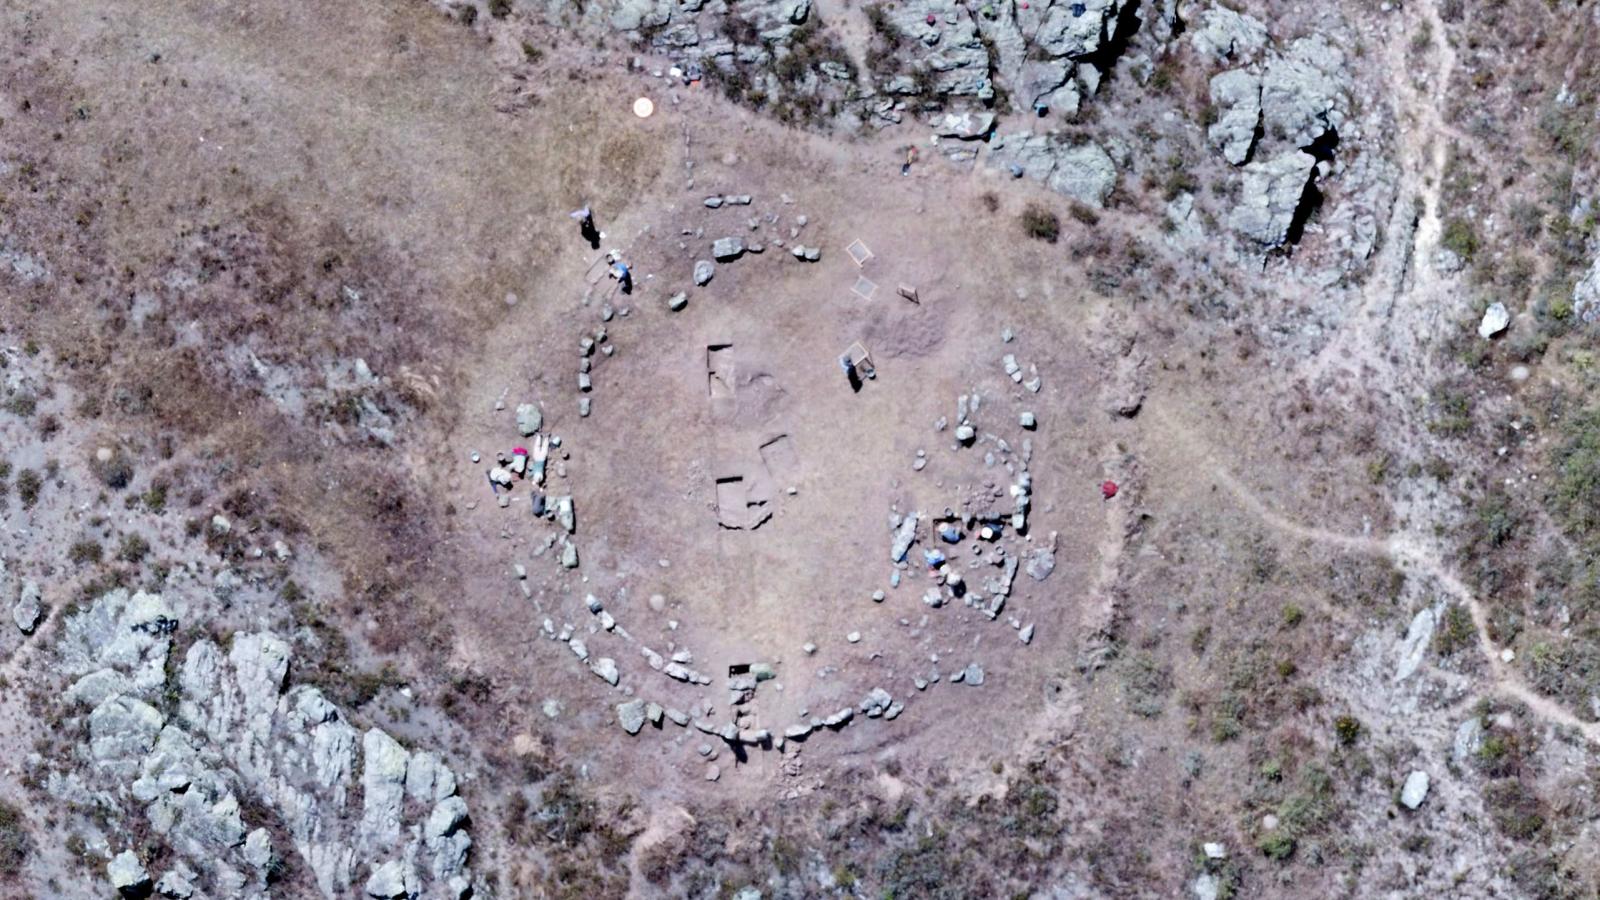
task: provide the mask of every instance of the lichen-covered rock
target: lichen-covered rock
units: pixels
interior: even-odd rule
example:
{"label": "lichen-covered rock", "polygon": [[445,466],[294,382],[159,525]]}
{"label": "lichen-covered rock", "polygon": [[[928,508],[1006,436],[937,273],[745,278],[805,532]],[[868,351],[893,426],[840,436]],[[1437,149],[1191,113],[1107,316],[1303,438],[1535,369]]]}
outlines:
{"label": "lichen-covered rock", "polygon": [[86,610],[67,618],[60,647],[60,669],[67,674],[76,676],[107,668],[116,668],[128,679],[128,692],[147,698],[159,691],[166,681],[165,665],[172,635],[178,627],[177,614],[161,595],[117,589],[104,595]]}
{"label": "lichen-covered rock", "polygon": [[518,404],[515,412],[516,422],[519,433],[525,437],[535,434],[542,428],[543,421],[541,409],[534,403]]}
{"label": "lichen-covered rock", "polygon": [[450,768],[442,762],[435,752],[419,751],[412,754],[407,769],[405,785],[406,795],[409,800],[426,803],[436,802],[454,794],[457,786],[454,774]]}
{"label": "lichen-covered rock", "polygon": [[1113,36],[1121,7],[1117,0],[1047,0],[1043,3],[1030,4],[1028,9],[1018,11],[1024,30],[1034,33],[1034,42],[1052,57],[1082,58],[1100,50]]}
{"label": "lichen-covered rock", "polygon": [[1573,312],[1581,322],[1590,323],[1600,317],[1600,258],[1596,258],[1590,267],[1575,285],[1572,295]]}
{"label": "lichen-covered rock", "polygon": [[1315,172],[1316,160],[1304,151],[1292,150],[1269,160],[1252,162],[1243,168],[1244,182],[1238,203],[1229,214],[1229,227],[1266,248],[1278,247],[1284,244]]}
{"label": "lichen-covered rock", "polygon": [[1214,6],[1200,13],[1198,24],[1191,33],[1191,42],[1198,53],[1220,60],[1230,60],[1244,62],[1251,60],[1265,48],[1268,38],[1265,24],[1250,16],[1221,6]]}
{"label": "lichen-covered rock", "polygon": [[618,705],[617,710],[619,722],[624,730],[629,734],[638,734],[645,724],[645,702],[639,699],[635,699]]}
{"label": "lichen-covered rock", "polygon": [[114,695],[97,706],[89,716],[90,754],[100,768],[125,778],[131,778],[137,771],[141,760],[154,744],[165,720],[159,710],[136,698],[124,695]]}
{"label": "lichen-covered rock", "polygon": [[13,621],[23,634],[31,634],[37,626],[43,614],[40,586],[34,581],[28,580],[23,583],[17,602],[13,608]]}
{"label": "lichen-covered rock", "polygon": [[667,0],[620,0],[609,16],[609,23],[612,28],[621,31],[636,31],[642,28],[659,28],[670,22],[672,11],[672,3]]}
{"label": "lichen-covered rock", "polygon": [[134,690],[128,678],[116,669],[105,668],[91,672],[76,681],[65,693],[65,699],[73,703],[80,703],[92,708],[100,704],[113,695],[130,693]]}
{"label": "lichen-covered rock", "polygon": [[1263,126],[1268,135],[1302,148],[1311,146],[1342,125],[1347,104],[1341,74],[1345,63],[1344,54],[1321,35],[1296,40],[1283,56],[1268,61],[1262,76],[1260,100]]}
{"label": "lichen-covered rock", "polygon": [[186,900],[195,894],[194,881],[199,877],[191,868],[180,861],[156,881],[155,890],[159,895],[176,900]]}
{"label": "lichen-covered rock", "polygon": [[881,7],[888,22],[907,38],[898,54],[900,72],[910,72],[919,68],[926,72],[933,91],[948,97],[976,97],[990,88],[990,58],[973,17],[966,6],[951,0],[911,0],[906,2]]}
{"label": "lichen-covered rock", "polygon": [[408,896],[410,892],[407,886],[406,870],[404,864],[398,860],[390,860],[374,866],[365,885],[366,894],[370,897],[390,900]]}
{"label": "lichen-covered rock", "polygon": [[398,839],[401,826],[401,811],[409,753],[383,730],[372,728],[364,734],[362,744],[362,769],[361,780],[364,804],[359,834],[363,845],[374,850],[391,846]]}
{"label": "lichen-covered rock", "polygon": [[144,892],[150,885],[150,875],[137,855],[131,850],[124,850],[111,859],[107,866],[107,874],[113,888],[121,894],[127,896],[134,896]]}
{"label": "lichen-covered rock", "polygon": [[1046,182],[1052,190],[1093,206],[1103,206],[1116,183],[1117,171],[1109,154],[1096,143],[1087,142],[1066,149],[1057,154],[1055,168]]}
{"label": "lichen-covered rock", "polygon": [[432,856],[430,873],[435,882],[446,883],[464,871],[467,854],[473,842],[463,827],[467,819],[467,807],[460,797],[451,796],[441,800],[432,810],[423,829],[424,845]]}
{"label": "lichen-covered rock", "polygon": [[[77,773],[48,772],[45,783],[54,796],[110,805],[129,794],[142,805],[152,833],[167,844],[176,858],[161,881],[167,896],[193,896],[200,880],[214,896],[242,896],[261,889],[274,856],[290,849],[274,847],[265,822],[248,820],[246,799],[269,806],[324,896],[349,897],[359,872],[403,850],[402,894],[459,897],[471,887],[465,801],[456,796],[456,776],[433,754],[410,754],[382,730],[357,731],[315,687],[284,688],[291,661],[288,644],[270,633],[236,633],[226,654],[211,640],[195,641],[167,689],[177,691],[178,715],[171,721],[137,693],[155,690],[139,678],[166,656],[167,638],[176,622],[158,596],[114,592],[65,623],[61,651],[63,668],[83,674],[68,693],[73,701],[90,705],[88,755],[96,764],[87,784]],[[348,805],[349,791],[359,778],[363,804],[358,816]],[[413,861],[425,846],[430,857],[419,875]],[[409,795],[429,814],[408,824],[419,808],[402,802]]]}
{"label": "lichen-covered rock", "polygon": [[1208,128],[1208,138],[1222,153],[1229,163],[1237,166],[1246,163],[1255,144],[1257,131],[1262,119],[1261,96],[1262,90],[1260,77],[1248,71],[1240,69],[1221,72],[1210,80],[1209,91],[1211,102],[1219,112],[1217,121]]}

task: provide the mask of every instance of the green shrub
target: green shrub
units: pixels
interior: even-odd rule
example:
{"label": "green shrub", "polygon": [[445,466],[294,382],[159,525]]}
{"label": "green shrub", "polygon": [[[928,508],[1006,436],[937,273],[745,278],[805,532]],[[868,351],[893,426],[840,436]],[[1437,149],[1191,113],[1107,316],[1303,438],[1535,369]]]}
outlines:
{"label": "green shrub", "polygon": [[150,486],[144,493],[141,498],[146,509],[155,514],[161,514],[165,509],[167,500],[168,486],[165,482],[158,481]]}
{"label": "green shrub", "polygon": [[1074,219],[1082,224],[1092,227],[1098,225],[1100,220],[1098,212],[1092,207],[1084,203],[1073,201],[1069,207],[1069,212]]}
{"label": "green shrub", "polygon": [[1243,731],[1246,708],[1245,702],[1239,694],[1230,692],[1222,697],[1212,709],[1210,728],[1212,739],[1220,744],[1238,736]]}
{"label": "green shrub", "polygon": [[1024,231],[1032,238],[1050,243],[1056,243],[1060,232],[1060,222],[1056,214],[1038,204],[1030,203],[1024,208],[1020,218]]}
{"label": "green shrub", "polygon": [[84,539],[76,542],[69,548],[68,555],[69,560],[75,565],[96,564],[102,561],[103,555],[103,549],[98,542],[90,539]]}
{"label": "green shrub", "polygon": [[1465,434],[1472,426],[1472,418],[1473,404],[1471,396],[1465,391],[1440,388],[1433,391],[1432,400],[1437,405],[1440,415],[1428,423],[1429,430],[1448,436],[1459,436]]}
{"label": "green shrub", "polygon": [[1282,612],[1282,617],[1283,625],[1288,628],[1293,628],[1299,625],[1304,619],[1304,611],[1298,606],[1291,603],[1283,607]]}
{"label": "green shrub", "polygon": [[1440,244],[1455,253],[1465,262],[1471,261],[1479,248],[1479,238],[1471,222],[1464,219],[1452,217],[1444,221]]}
{"label": "green shrub", "polygon": [[118,554],[118,558],[126,562],[139,563],[148,555],[150,548],[148,541],[139,534],[129,534],[123,537]]}
{"label": "green shrub", "polygon": [[1564,429],[1564,441],[1553,455],[1552,462],[1556,471],[1550,499],[1555,513],[1570,537],[1586,546],[1593,547],[1600,539],[1600,409],[1589,409],[1568,419]]}
{"label": "green shrub", "polygon": [[1278,826],[1257,840],[1257,847],[1268,857],[1280,862],[1285,861],[1293,855],[1300,839],[1317,833],[1325,828],[1332,813],[1332,781],[1324,770],[1310,766],[1300,777],[1296,791],[1281,802],[1276,811]]}
{"label": "green shrub", "polygon": [[20,417],[28,417],[34,414],[37,408],[37,398],[29,393],[18,393],[8,399],[5,406],[8,411]]}
{"label": "green shrub", "polygon": [[1337,738],[1340,744],[1347,746],[1352,745],[1359,737],[1362,731],[1362,726],[1359,720],[1349,715],[1343,715],[1336,718],[1334,725]]}
{"label": "green shrub", "polygon": [[1285,861],[1293,855],[1296,844],[1295,839],[1280,829],[1275,829],[1259,839],[1257,846],[1267,857],[1276,861]]}
{"label": "green shrub", "polygon": [[1173,688],[1170,668],[1160,664],[1151,653],[1141,652],[1128,658],[1124,671],[1124,688],[1129,707],[1138,715],[1149,718],[1158,716],[1163,712],[1165,697]]}
{"label": "green shrub", "polygon": [[1200,187],[1199,180],[1190,169],[1186,160],[1181,155],[1173,155],[1166,160],[1167,169],[1163,181],[1163,198],[1170,202],[1183,193],[1196,193]]}
{"label": "green shrub", "polygon": [[105,486],[114,490],[121,490],[129,484],[133,476],[133,466],[126,453],[115,449],[108,460],[100,460],[97,455],[93,460],[92,467],[96,476]]}
{"label": "green shrub", "polygon": [[0,802],[0,875],[12,878],[20,874],[23,865],[32,854],[34,846],[21,811],[8,803]]}
{"label": "green shrub", "polygon": [[1521,525],[1521,514],[1514,506],[1509,495],[1502,490],[1495,489],[1475,504],[1470,545],[1476,551],[1499,549],[1512,539]]}
{"label": "green shrub", "polygon": [[31,469],[24,469],[19,472],[16,479],[16,486],[21,503],[24,508],[31,508],[36,503],[43,484],[43,480],[39,473]]}
{"label": "green shrub", "polygon": [[1477,632],[1469,611],[1463,605],[1453,604],[1445,610],[1434,640],[1436,648],[1441,656],[1452,656],[1461,649],[1469,647],[1476,642]]}
{"label": "green shrub", "polygon": [[1539,799],[1520,779],[1507,778],[1492,782],[1485,791],[1486,803],[1496,824],[1505,835],[1517,840],[1530,841],[1540,836],[1545,829],[1544,805]]}

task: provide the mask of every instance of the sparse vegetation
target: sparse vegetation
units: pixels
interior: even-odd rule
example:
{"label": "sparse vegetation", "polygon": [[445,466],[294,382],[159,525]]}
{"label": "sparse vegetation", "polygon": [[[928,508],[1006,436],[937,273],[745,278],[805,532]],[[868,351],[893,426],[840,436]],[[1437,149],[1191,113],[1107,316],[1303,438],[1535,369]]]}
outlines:
{"label": "sparse vegetation", "polygon": [[908,37],[890,18],[888,5],[878,2],[862,8],[872,29],[873,37],[866,56],[869,70],[882,79],[897,70],[900,52]]}
{"label": "sparse vegetation", "polygon": [[120,490],[128,486],[133,476],[133,466],[127,454],[121,450],[110,450],[109,458],[101,459],[97,451],[91,463],[95,475],[105,486],[114,490]]}
{"label": "sparse vegetation", "polygon": [[69,549],[68,558],[73,564],[78,566],[97,564],[102,561],[103,551],[102,545],[97,541],[87,538],[74,542]]}
{"label": "sparse vegetation", "polygon": [[11,879],[20,875],[23,867],[34,851],[34,846],[23,816],[19,809],[0,800],[0,875]]}
{"label": "sparse vegetation", "polygon": [[150,513],[159,514],[165,511],[169,486],[166,482],[159,480],[151,484],[141,497],[144,506]]}
{"label": "sparse vegetation", "polygon": [[39,473],[31,469],[23,469],[17,474],[16,485],[19,499],[24,509],[33,507],[37,502],[43,484],[43,480]]}
{"label": "sparse vegetation", "polygon": [[1276,809],[1277,827],[1267,831],[1258,839],[1257,846],[1266,857],[1283,863],[1291,858],[1302,840],[1319,832],[1326,826],[1333,813],[1332,800],[1333,781],[1325,770],[1312,766],[1302,773],[1296,785],[1296,790],[1282,801]]}
{"label": "sparse vegetation", "polygon": [[1054,244],[1059,237],[1060,229],[1059,219],[1055,213],[1036,203],[1029,203],[1021,213],[1020,220],[1025,233],[1032,238]]}
{"label": "sparse vegetation", "polygon": [[1284,626],[1291,629],[1297,627],[1304,619],[1304,612],[1302,608],[1295,604],[1291,603],[1285,605],[1282,609],[1282,621]]}
{"label": "sparse vegetation", "polygon": [[1129,708],[1138,715],[1145,717],[1159,716],[1163,710],[1166,696],[1173,689],[1170,667],[1159,663],[1152,654],[1142,652],[1129,656],[1124,665],[1124,685]]}
{"label": "sparse vegetation", "polygon": [[1600,408],[1590,408],[1569,418],[1563,427],[1563,441],[1551,458],[1556,478],[1550,494],[1552,507],[1569,536],[1586,547],[1600,546]]}
{"label": "sparse vegetation", "polygon": [[1458,255],[1462,261],[1470,263],[1476,255],[1479,248],[1479,237],[1472,223],[1468,219],[1452,217],[1444,222],[1440,242],[1442,246]]}
{"label": "sparse vegetation", "polygon": [[1362,733],[1363,729],[1360,721],[1350,715],[1341,715],[1335,719],[1334,725],[1336,738],[1341,745],[1349,746],[1355,743]]}
{"label": "sparse vegetation", "polygon": [[1092,207],[1084,203],[1074,201],[1069,206],[1069,213],[1075,220],[1084,225],[1092,227],[1098,225],[1100,221],[1099,213]]}
{"label": "sparse vegetation", "polygon": [[1484,791],[1485,802],[1497,827],[1506,835],[1514,840],[1531,841],[1542,835],[1546,827],[1546,807],[1531,789],[1518,778],[1503,778],[1490,783]]}
{"label": "sparse vegetation", "polygon": [[1434,638],[1435,646],[1441,656],[1449,657],[1464,649],[1468,648],[1477,641],[1477,633],[1469,611],[1462,604],[1452,604],[1445,609]]}
{"label": "sparse vegetation", "polygon": [[150,551],[150,544],[144,537],[135,533],[131,533],[124,536],[118,552],[118,558],[124,562],[135,563],[142,562]]}
{"label": "sparse vegetation", "polygon": [[9,412],[20,417],[28,417],[35,414],[37,407],[37,399],[32,393],[18,392],[9,397],[5,404],[5,409]]}

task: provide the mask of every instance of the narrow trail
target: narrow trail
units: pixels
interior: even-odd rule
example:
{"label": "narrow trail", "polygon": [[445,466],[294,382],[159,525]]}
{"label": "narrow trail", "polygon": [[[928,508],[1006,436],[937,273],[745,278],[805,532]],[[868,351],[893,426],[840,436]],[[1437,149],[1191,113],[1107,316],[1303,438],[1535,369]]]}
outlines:
{"label": "narrow trail", "polygon": [[[1441,192],[1451,143],[1464,137],[1442,117],[1457,60],[1434,1],[1404,8],[1405,32],[1382,45],[1389,94],[1397,115],[1395,145],[1399,174],[1394,203],[1384,227],[1385,238],[1372,265],[1371,275],[1360,288],[1357,305],[1338,335],[1299,371],[1309,383],[1317,384],[1335,376],[1339,370],[1369,368],[1393,375],[1400,364],[1423,365],[1427,354],[1415,352],[1426,335],[1434,334],[1455,306],[1442,293],[1446,288],[1431,262],[1442,238]],[[1429,35],[1421,67],[1409,57],[1414,36]],[[1413,73],[1427,72],[1425,84],[1419,85]]]}
{"label": "narrow trail", "polygon": [[1486,612],[1476,595],[1445,563],[1440,551],[1412,532],[1397,532],[1386,537],[1352,535],[1302,524],[1269,508],[1255,493],[1209,453],[1204,442],[1169,413],[1151,409],[1152,417],[1195,450],[1207,473],[1233,496],[1236,502],[1272,529],[1293,537],[1357,553],[1386,557],[1407,573],[1427,576],[1467,608],[1474,624],[1480,650],[1487,665],[1489,690],[1520,702],[1550,724],[1575,730],[1595,744],[1600,744],[1600,723],[1585,722],[1560,704],[1530,687],[1500,657],[1501,650],[1490,639]]}
{"label": "narrow trail", "polygon": [[[1418,69],[1406,56],[1413,41],[1399,38],[1385,44],[1390,90],[1395,106],[1411,118],[1400,123],[1397,146],[1401,175],[1385,243],[1357,310],[1332,342],[1298,370],[1311,384],[1325,383],[1339,367],[1370,368],[1374,378],[1393,384],[1422,383],[1429,356],[1422,345],[1453,307],[1447,295],[1449,286],[1430,263],[1442,236],[1441,191],[1451,143],[1464,138],[1443,116],[1457,59],[1435,1],[1406,6],[1406,36],[1425,35],[1426,81],[1419,85],[1412,75]],[[1302,524],[1274,511],[1208,453],[1188,428],[1159,412],[1157,417],[1200,451],[1212,476],[1244,507],[1274,530],[1305,540],[1358,553],[1386,557],[1405,570],[1428,577],[1467,608],[1474,624],[1492,691],[1520,702],[1549,723],[1575,730],[1600,745],[1600,723],[1587,723],[1552,699],[1535,691],[1504,661],[1489,635],[1487,612],[1473,591],[1445,564],[1442,552],[1412,530],[1381,537],[1347,534]],[[1393,420],[1397,429],[1408,429],[1404,413]]]}

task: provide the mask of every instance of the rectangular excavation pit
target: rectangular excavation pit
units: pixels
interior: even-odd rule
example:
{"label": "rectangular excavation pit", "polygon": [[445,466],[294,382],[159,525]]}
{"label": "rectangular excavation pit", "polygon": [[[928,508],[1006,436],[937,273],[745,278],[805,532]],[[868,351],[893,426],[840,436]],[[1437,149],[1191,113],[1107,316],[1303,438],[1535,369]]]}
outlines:
{"label": "rectangular excavation pit", "polygon": [[764,466],[774,479],[785,484],[792,483],[799,470],[799,459],[792,440],[788,434],[784,433],[771,438],[761,444],[759,450]]}
{"label": "rectangular excavation pit", "polygon": [[719,523],[723,528],[742,529],[747,519],[746,491],[743,478],[740,475],[716,479],[716,501]]}
{"label": "rectangular excavation pit", "polygon": [[741,475],[729,475],[715,479],[718,526],[731,530],[753,530],[766,522],[772,515],[767,499],[752,495],[752,484]]}
{"label": "rectangular excavation pit", "polygon": [[731,343],[713,343],[706,346],[706,364],[708,395],[713,401],[733,399],[735,390],[733,351]]}

